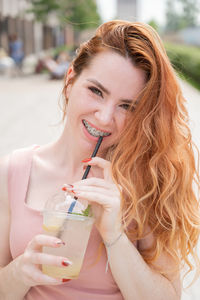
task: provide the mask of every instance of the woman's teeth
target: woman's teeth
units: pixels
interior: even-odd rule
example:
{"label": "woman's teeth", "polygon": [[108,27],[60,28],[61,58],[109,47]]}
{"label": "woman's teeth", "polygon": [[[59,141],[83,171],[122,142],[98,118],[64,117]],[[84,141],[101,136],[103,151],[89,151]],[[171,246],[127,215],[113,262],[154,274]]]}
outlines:
{"label": "woman's teeth", "polygon": [[111,134],[109,133],[98,130],[91,126],[89,124],[86,120],[83,120],[83,123],[87,130],[91,135],[95,137],[104,136],[108,136]]}

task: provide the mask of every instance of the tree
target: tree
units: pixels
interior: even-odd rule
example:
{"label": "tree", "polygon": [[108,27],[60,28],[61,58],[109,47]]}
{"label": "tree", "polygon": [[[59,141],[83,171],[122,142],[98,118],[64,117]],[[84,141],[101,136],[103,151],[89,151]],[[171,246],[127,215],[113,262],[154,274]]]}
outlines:
{"label": "tree", "polygon": [[179,1],[182,5],[183,9],[183,13],[181,17],[182,25],[182,26],[186,27],[191,26],[195,26],[197,23],[197,19],[199,11],[199,6],[197,2],[199,1],[195,0],[179,0]]}
{"label": "tree", "polygon": [[33,13],[38,21],[45,23],[47,22],[49,15],[53,14],[57,17],[59,21],[61,26],[65,26],[68,22],[74,26],[74,29],[81,30],[91,27],[97,27],[100,23],[100,17],[97,11],[96,1],[92,0],[35,0],[30,0],[32,7],[29,11]]}
{"label": "tree", "polygon": [[167,9],[166,10],[166,31],[177,31],[175,30],[179,29],[179,16],[175,9],[175,4],[176,0],[167,0],[166,5]]}
{"label": "tree", "polygon": [[[197,18],[199,11],[199,9],[198,0],[167,0],[166,7],[167,5],[166,14],[166,31],[176,31],[185,28],[185,27],[194,26],[197,24]],[[177,9],[177,6],[179,6],[179,9]]]}
{"label": "tree", "polygon": [[50,13],[58,11],[60,7],[59,6],[58,1],[52,0],[32,0],[28,1],[32,4],[32,8],[31,8],[26,12],[32,13],[34,14],[37,21],[46,22],[48,17]]}
{"label": "tree", "polygon": [[152,19],[147,23],[152,27],[158,32],[159,32],[159,26],[157,22],[153,19]]}

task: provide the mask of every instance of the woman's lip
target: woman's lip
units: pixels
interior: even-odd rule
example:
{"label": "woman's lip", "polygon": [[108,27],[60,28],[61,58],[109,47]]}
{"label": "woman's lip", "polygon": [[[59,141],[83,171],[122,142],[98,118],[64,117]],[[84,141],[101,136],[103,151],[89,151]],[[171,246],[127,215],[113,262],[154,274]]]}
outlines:
{"label": "woman's lip", "polygon": [[101,131],[102,132],[111,134],[111,132],[104,130],[96,126],[87,120],[84,119],[89,125],[97,130]]}

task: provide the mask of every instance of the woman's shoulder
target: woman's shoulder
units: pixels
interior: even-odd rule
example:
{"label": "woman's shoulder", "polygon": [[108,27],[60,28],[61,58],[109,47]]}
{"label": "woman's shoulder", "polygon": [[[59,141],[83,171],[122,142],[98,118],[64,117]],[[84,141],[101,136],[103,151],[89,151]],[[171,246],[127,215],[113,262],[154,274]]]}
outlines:
{"label": "woman's shoulder", "polygon": [[51,156],[52,150],[52,148],[50,144],[40,146],[35,144],[30,146],[15,149],[10,153],[1,157],[0,158],[0,184],[1,196],[2,194],[2,190],[7,190],[8,182],[8,178],[9,176],[12,172],[12,170],[16,170],[24,168],[28,168],[26,167],[33,164],[31,163],[36,161],[43,162],[40,164],[44,165],[44,161],[48,161]]}
{"label": "woman's shoulder", "polygon": [[0,157],[0,187],[1,193],[2,195],[2,191],[6,186],[7,188],[9,173],[10,173],[10,169],[14,168],[17,166],[22,164],[23,166],[23,161],[27,162],[26,161],[26,158],[30,156],[34,149],[35,149],[39,146],[35,145],[30,145],[32,146],[15,149],[9,153]]}

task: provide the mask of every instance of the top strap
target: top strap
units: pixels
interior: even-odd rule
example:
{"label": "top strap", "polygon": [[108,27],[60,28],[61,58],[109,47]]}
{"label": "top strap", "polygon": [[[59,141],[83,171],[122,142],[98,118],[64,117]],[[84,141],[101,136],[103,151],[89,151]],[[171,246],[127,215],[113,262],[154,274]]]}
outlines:
{"label": "top strap", "polygon": [[17,203],[13,203],[13,199],[17,198],[18,199],[24,200],[25,198],[28,186],[30,175],[32,163],[32,159],[34,152],[34,150],[39,146],[35,145],[33,145],[30,147],[18,149],[12,152],[10,156],[10,159],[8,173],[8,195],[11,207],[17,205]]}

